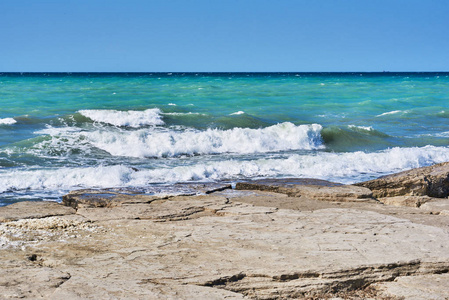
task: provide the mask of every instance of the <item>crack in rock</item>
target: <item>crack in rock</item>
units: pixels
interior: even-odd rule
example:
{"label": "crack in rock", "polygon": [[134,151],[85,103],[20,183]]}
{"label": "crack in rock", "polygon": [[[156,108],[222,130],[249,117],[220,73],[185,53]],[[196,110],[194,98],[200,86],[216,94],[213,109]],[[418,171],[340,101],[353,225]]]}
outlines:
{"label": "crack in rock", "polygon": [[365,289],[375,283],[394,281],[398,277],[428,274],[440,274],[449,272],[449,262],[431,263],[424,263],[418,260],[414,260],[407,262],[401,262],[371,266],[366,266],[353,269],[342,270],[334,272],[297,272],[289,274],[284,274],[272,276],[262,275],[254,275],[242,273],[230,276],[221,277],[214,280],[208,281],[200,285],[224,289],[234,292],[242,294],[250,298],[259,299],[273,299],[303,297],[308,294],[321,294],[360,290]]}

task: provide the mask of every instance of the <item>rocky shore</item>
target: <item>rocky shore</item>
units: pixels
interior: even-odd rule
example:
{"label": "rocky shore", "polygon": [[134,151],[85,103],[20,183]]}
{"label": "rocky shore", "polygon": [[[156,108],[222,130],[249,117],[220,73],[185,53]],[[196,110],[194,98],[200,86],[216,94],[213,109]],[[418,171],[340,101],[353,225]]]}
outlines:
{"label": "rocky shore", "polygon": [[195,185],[193,194],[173,197],[152,196],[119,189],[73,191],[65,196],[61,204],[52,202],[22,202],[0,208],[0,299],[298,299],[449,299],[449,162],[428,167],[412,170],[353,185],[346,185],[311,179],[258,180],[238,183],[234,189],[227,185]]}

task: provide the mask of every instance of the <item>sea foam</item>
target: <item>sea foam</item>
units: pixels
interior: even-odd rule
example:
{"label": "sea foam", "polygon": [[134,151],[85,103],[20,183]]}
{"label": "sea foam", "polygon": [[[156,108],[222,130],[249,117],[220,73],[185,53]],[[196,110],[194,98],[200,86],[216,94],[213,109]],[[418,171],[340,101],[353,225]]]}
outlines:
{"label": "sea foam", "polygon": [[405,170],[429,165],[449,160],[449,147],[425,146],[427,147],[395,148],[372,153],[357,152],[351,153],[340,153],[318,152],[314,155],[308,155],[292,154],[287,157],[279,155],[278,157],[248,160],[236,160],[230,159],[218,161],[211,160],[192,162],[186,165],[177,165],[148,169],[142,168],[137,171],[133,168],[123,165],[69,168],[69,167],[35,170],[0,171],[0,192],[27,190],[52,190],[57,193],[79,188],[141,187],[146,187],[150,184],[169,184],[180,182],[230,180],[270,177],[295,177],[324,179],[344,183],[352,183],[378,177],[384,175]]}
{"label": "sea foam", "polygon": [[80,110],[79,113],[84,116],[87,117],[93,121],[112,125],[121,127],[122,126],[137,128],[142,126],[157,125],[163,125],[164,123],[161,116],[161,111],[156,108],[152,109],[148,109],[143,111],[128,111],[106,110]]}
{"label": "sea foam", "polygon": [[128,132],[104,130],[83,133],[92,145],[115,156],[146,157],[174,157],[184,155],[195,155],[229,153],[247,154],[294,150],[310,150],[324,148],[321,139],[320,133],[322,126],[318,124],[296,126],[291,123],[287,122],[260,129],[236,128],[228,130],[210,129],[203,131],[189,129],[182,131],[166,129],[153,130],[143,129]]}
{"label": "sea foam", "polygon": [[11,125],[17,123],[17,121],[13,118],[0,118],[0,125]]}
{"label": "sea foam", "polygon": [[377,117],[385,116],[388,115],[397,114],[402,112],[404,111],[399,110],[395,110],[393,111],[385,112],[376,116]]}
{"label": "sea foam", "polygon": [[231,115],[241,115],[246,113],[243,111],[238,111],[230,114]]}
{"label": "sea foam", "polygon": [[348,125],[348,128],[355,129],[359,129],[367,131],[372,131],[374,130],[372,126],[360,126],[352,125]]}

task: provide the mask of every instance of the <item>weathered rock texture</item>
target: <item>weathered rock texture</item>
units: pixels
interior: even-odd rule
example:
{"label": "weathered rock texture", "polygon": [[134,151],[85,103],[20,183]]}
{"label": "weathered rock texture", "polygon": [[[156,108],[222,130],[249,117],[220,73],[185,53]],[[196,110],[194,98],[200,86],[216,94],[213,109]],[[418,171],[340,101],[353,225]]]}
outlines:
{"label": "weathered rock texture", "polygon": [[449,197],[449,162],[446,162],[427,167],[416,169],[382,177],[377,179],[356,184],[356,185],[368,188],[373,191],[373,196],[378,198],[409,195],[410,196],[427,196],[441,198]]}
{"label": "weathered rock texture", "polygon": [[[393,280],[401,276],[437,274],[449,271],[448,227],[421,225],[408,220],[368,210],[366,206],[383,206],[371,203],[353,203],[354,207],[339,208],[330,202],[331,207],[308,211],[254,205],[243,203],[237,200],[246,197],[276,198],[274,193],[227,191],[216,195],[181,197],[132,203],[133,195],[127,195],[129,201],[114,207],[83,207],[73,214],[5,222],[0,225],[1,249],[0,294],[5,298],[58,299],[115,299],[119,298],[142,299],[276,299],[301,298],[310,295],[329,295],[363,289],[370,284]],[[287,197],[291,201],[301,201],[301,198]],[[280,201],[286,198],[280,194]]]}
{"label": "weathered rock texture", "polygon": [[432,274],[413,276],[402,276],[398,277],[393,281],[378,283],[374,285],[379,291],[377,295],[380,296],[396,295],[400,295],[406,299],[415,299],[436,300],[449,299],[449,290],[448,286],[449,280],[449,274],[445,273],[443,274]]}
{"label": "weathered rock texture", "polygon": [[69,207],[63,206],[57,203],[44,201],[38,202],[30,202],[20,202],[9,205],[0,209],[0,222],[11,221],[17,220],[25,218],[40,218],[53,216],[66,215],[75,213],[75,210]]}
{"label": "weathered rock texture", "polygon": [[364,201],[372,199],[372,192],[367,188],[351,185],[347,185],[314,179],[284,179],[280,180],[272,179],[263,179],[249,182],[241,182],[236,184],[236,189],[241,190],[255,190],[268,191],[286,194],[292,197],[304,197],[312,199],[327,201],[337,201],[341,202],[354,201]]}
{"label": "weathered rock texture", "polygon": [[224,190],[198,196],[157,197],[116,190],[86,190],[71,193],[63,199],[68,206],[54,203],[27,202],[0,209],[0,299],[299,299],[327,299],[333,297],[348,299],[444,299],[448,297],[449,249],[449,216],[444,214],[448,199],[416,198],[395,199],[398,206],[391,206],[369,199],[371,193],[364,188],[340,185],[318,181],[290,180],[286,182],[274,181],[257,182],[257,190],[254,182],[245,185],[253,190]]}

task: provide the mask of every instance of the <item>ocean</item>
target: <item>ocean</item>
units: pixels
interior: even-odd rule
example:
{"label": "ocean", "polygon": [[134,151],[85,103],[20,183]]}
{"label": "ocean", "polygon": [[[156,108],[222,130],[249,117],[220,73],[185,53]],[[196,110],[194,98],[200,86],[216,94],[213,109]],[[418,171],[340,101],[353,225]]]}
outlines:
{"label": "ocean", "polygon": [[385,73],[0,73],[0,206],[22,201],[60,201],[69,190],[88,188],[124,188],[144,193],[178,193],[182,186],[174,183],[235,182],[263,178],[315,178],[344,183],[353,183],[408,169],[449,161],[449,73]]}

